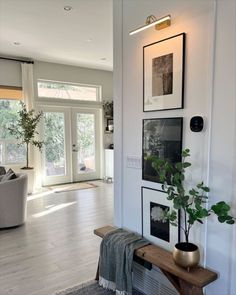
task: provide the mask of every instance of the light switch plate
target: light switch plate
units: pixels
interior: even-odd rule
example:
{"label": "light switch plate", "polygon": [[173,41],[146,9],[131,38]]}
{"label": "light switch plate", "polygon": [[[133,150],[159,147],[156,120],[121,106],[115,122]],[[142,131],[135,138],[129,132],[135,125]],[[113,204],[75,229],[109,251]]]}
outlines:
{"label": "light switch plate", "polygon": [[141,157],[135,156],[127,156],[127,159],[126,164],[127,168],[140,169],[141,169],[142,166],[141,161]]}

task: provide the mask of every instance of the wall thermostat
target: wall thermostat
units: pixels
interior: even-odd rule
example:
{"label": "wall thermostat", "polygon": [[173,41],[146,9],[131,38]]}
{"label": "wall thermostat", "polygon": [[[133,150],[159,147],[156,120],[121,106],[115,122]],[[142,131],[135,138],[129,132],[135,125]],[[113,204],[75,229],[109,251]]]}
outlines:
{"label": "wall thermostat", "polygon": [[191,118],[190,123],[190,127],[191,131],[195,132],[199,132],[203,130],[204,122],[202,117],[200,116],[195,116]]}

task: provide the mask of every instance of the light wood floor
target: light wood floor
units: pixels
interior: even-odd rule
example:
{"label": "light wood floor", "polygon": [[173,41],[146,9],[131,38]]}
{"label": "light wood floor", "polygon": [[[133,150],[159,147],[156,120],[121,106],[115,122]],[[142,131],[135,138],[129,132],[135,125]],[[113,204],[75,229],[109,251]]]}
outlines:
{"label": "light wood floor", "polygon": [[95,275],[99,251],[99,247],[101,239],[93,235],[93,230],[104,225],[112,224],[113,216],[113,188],[112,184],[105,184],[101,182],[92,182],[99,186],[94,188],[64,193],[54,193],[48,194],[48,192],[28,197],[28,217],[27,222],[24,226],[9,230],[0,230],[0,295],[51,295],[60,290],[77,285],[82,282],[92,279]]}

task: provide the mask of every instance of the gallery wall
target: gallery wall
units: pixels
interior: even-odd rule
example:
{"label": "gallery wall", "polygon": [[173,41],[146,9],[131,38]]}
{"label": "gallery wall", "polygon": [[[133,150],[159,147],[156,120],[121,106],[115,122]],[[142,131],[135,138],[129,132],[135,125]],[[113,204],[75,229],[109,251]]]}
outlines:
{"label": "gallery wall", "polygon": [[[141,187],[144,186],[160,190],[160,184],[142,180],[142,167],[130,168],[126,158],[133,157],[141,161],[142,151],[142,120],[152,118],[183,117],[183,148],[188,147],[192,151],[190,160],[193,166],[187,182],[193,185],[202,180],[217,193],[217,198],[212,193],[213,202],[225,198],[223,185],[216,185],[222,167],[217,165],[217,159],[220,153],[224,155],[225,169],[229,168],[230,176],[223,178],[229,187],[226,200],[232,202],[233,183],[232,178],[236,174],[233,169],[235,144],[235,104],[235,87],[231,80],[235,78],[235,58],[230,61],[232,54],[231,50],[235,50],[235,36],[231,39],[230,34],[226,36],[222,33],[235,27],[235,2],[230,0],[223,4],[219,1],[220,8],[214,0],[200,1],[169,0],[138,0],[120,1],[114,0],[114,84],[115,124],[116,128],[114,142],[116,147],[115,154],[115,224],[142,233],[141,192]],[[186,33],[184,108],[179,110],[168,110],[143,113],[143,46],[183,32]],[[235,234],[235,229],[218,224],[212,219],[201,226],[195,226],[190,240],[199,245],[201,252],[201,263],[213,268],[222,274],[218,280],[207,288],[207,294],[217,295],[223,294],[220,290],[227,290],[224,295],[234,295],[229,289],[232,284],[232,275],[235,271],[235,255],[232,251],[229,235]],[[128,32],[144,24],[146,17],[151,14],[161,17],[171,13],[172,19],[172,26],[161,31],[149,29],[131,37]],[[189,127],[190,118],[195,115],[203,116],[205,125],[202,132],[196,133],[191,131]],[[227,108],[220,106],[221,92],[229,89],[227,100],[230,102]],[[229,64],[223,62],[223,55],[227,54],[227,61],[231,65],[229,73],[231,78],[224,88],[223,81],[227,75],[225,70]],[[223,256],[227,259],[224,263],[216,259],[221,251],[225,247],[231,251]],[[229,147],[227,155],[223,151],[222,131]],[[232,128],[229,135],[226,131],[228,122]],[[216,228],[218,233],[223,230],[224,237],[216,236]],[[222,122],[221,135],[216,131]],[[227,111],[224,115],[218,116],[221,111]],[[229,120],[227,114],[228,108],[230,108]],[[214,57],[216,49],[216,66]],[[217,241],[225,238],[225,242]],[[233,258],[233,262],[229,261]]]}

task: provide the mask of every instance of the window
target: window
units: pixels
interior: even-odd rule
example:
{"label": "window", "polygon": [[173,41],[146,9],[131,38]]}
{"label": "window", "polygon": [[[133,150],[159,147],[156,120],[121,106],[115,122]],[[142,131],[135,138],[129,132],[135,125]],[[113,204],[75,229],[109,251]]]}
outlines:
{"label": "window", "polygon": [[44,80],[38,80],[38,96],[41,97],[53,98],[64,99],[78,100],[87,101],[99,101],[100,99],[100,86],[76,84],[61,82],[52,81]]}
{"label": "window", "polygon": [[17,164],[25,162],[25,146],[18,146],[17,141],[8,131],[8,127],[16,121],[18,117],[18,112],[20,109],[20,105],[19,101],[22,97],[22,92],[21,88],[17,88],[11,87],[0,86],[0,164],[4,165],[9,164]]}

